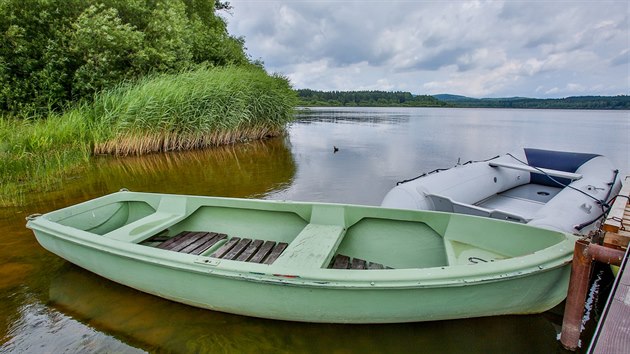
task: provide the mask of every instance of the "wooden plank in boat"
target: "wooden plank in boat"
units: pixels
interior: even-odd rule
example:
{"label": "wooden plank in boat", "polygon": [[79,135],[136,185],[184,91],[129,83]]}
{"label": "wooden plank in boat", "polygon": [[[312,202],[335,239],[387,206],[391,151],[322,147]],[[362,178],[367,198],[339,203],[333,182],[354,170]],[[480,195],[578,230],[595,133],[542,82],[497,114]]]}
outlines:
{"label": "wooden plank in boat", "polygon": [[332,267],[334,269],[347,269],[350,263],[350,257],[344,255],[338,254],[334,259],[334,261]]}
{"label": "wooden plank in boat", "polygon": [[394,269],[379,263],[374,262],[370,262],[359,258],[352,258],[348,256],[340,254],[337,254],[333,259],[329,268],[336,269],[374,270],[381,269]]}
{"label": "wooden plank in boat", "polygon": [[184,231],[178,234],[170,239],[164,242],[157,246],[157,248],[164,249],[170,249],[176,244],[187,237],[187,236],[192,232]]}
{"label": "wooden plank in boat", "polygon": [[198,233],[196,236],[196,240],[185,247],[178,250],[178,252],[187,253],[191,253],[195,252],[198,248],[202,247],[216,236],[217,234],[213,232],[204,232],[202,233]]}
{"label": "wooden plank in boat", "polygon": [[170,237],[165,235],[160,234],[153,236],[141,242],[164,242],[169,240],[173,237]]}
{"label": "wooden plank in boat", "polygon": [[228,235],[224,234],[220,234],[214,233],[210,233],[215,235],[211,238],[194,250],[188,253],[195,255],[198,255],[202,253],[214,245],[221,240],[226,239]]}
{"label": "wooden plank in boat", "polygon": [[253,240],[248,246],[236,259],[238,261],[250,261],[250,260],[259,248],[260,248],[264,241],[262,240]]}
{"label": "wooden plank in boat", "polygon": [[371,270],[376,269],[385,269],[385,268],[382,264],[373,262],[369,262],[367,269]]}
{"label": "wooden plank in boat", "polygon": [[179,241],[176,245],[170,248],[170,250],[178,252],[187,253],[195,249],[205,242],[209,238],[211,237],[208,232],[189,232],[188,236]]}
{"label": "wooden plank in boat", "polygon": [[288,243],[280,242],[281,243],[277,243],[273,249],[270,254],[264,262],[264,264],[272,264],[280,255],[286,248],[288,245]]}
{"label": "wooden plank in boat", "polygon": [[233,247],[231,248],[229,252],[222,257],[220,258],[228,260],[233,260],[239,256],[243,251],[251,242],[252,240],[247,238],[243,238]]}
{"label": "wooden plank in boat", "polygon": [[213,253],[209,257],[221,258],[231,250],[240,240],[240,238],[236,237],[232,237],[234,238],[229,239],[226,243]]}
{"label": "wooden plank in boat", "polygon": [[366,261],[362,259],[357,258],[353,258],[350,265],[350,269],[366,269],[367,267]]}
{"label": "wooden plank in boat", "polygon": [[256,263],[262,263],[263,261],[271,251],[277,243],[273,241],[265,241],[255,254],[252,257],[249,261],[249,262]]}

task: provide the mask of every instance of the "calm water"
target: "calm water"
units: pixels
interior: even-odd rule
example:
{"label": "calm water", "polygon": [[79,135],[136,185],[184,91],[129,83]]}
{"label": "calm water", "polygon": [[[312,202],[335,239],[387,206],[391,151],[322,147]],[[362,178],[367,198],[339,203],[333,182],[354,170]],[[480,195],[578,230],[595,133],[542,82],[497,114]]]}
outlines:
{"label": "calm water", "polygon": [[283,138],[203,151],[153,155],[140,158],[101,158],[81,173],[71,176],[54,192],[32,194],[22,207],[0,209],[0,341],[0,353],[110,352],[313,353],[436,353],[563,353],[556,339],[561,321],[561,309],[534,316],[508,316],[462,320],[390,325],[320,325],[254,319],[193,308],[153,297],[105,280],[68,263],[42,249],[24,226],[24,217],[32,213],[53,210],[126,187],[138,191],[367,204],[378,205],[385,194],[396,182],[436,168],[449,167],[461,161],[484,159],[525,147],[594,152],[606,155],[626,174],[630,171],[630,118],[628,112],[536,110],[434,109],[316,109],[300,113]]}

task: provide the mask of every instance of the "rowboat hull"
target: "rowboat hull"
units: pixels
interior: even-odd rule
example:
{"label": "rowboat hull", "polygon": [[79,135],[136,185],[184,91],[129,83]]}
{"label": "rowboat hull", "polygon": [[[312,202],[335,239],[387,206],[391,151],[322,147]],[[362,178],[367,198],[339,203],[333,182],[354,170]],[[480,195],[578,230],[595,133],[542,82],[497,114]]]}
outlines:
{"label": "rowboat hull", "polygon": [[[216,198],[176,196],[120,192],[92,201],[29,220],[27,226],[33,229],[38,242],[49,251],[79,266],[108,279],[151,294],[193,306],[242,315],[293,321],[339,323],[384,323],[425,321],[509,314],[541,313],[560,303],[566,296],[574,236],[522,225],[467,216],[433,212],[405,211],[344,205],[257,201]],[[164,250],[139,242],[165,227],[177,231],[177,226],[207,228],[200,220],[213,219],[212,214],[238,215],[252,208],[274,219],[276,212],[290,217],[265,231],[262,225],[269,220],[256,221],[252,214],[244,216],[251,222],[259,222],[257,229],[265,239],[268,232],[282,233],[296,227],[289,220],[295,215],[306,222],[284,252],[272,265],[214,258],[210,254],[217,246],[199,255]],[[436,247],[429,238],[421,242],[434,248],[420,255],[428,264],[405,266],[416,261],[401,250],[401,256],[381,259],[395,265],[394,269],[360,270],[327,268],[336,251],[366,255],[371,252],[355,244],[359,237],[374,238],[367,230],[387,225],[392,234],[382,236],[384,244],[390,239],[413,249],[414,241],[398,236],[395,229],[412,228],[417,235],[416,223],[420,223],[441,234],[443,247]],[[531,243],[548,245],[522,255],[506,258],[500,255],[494,260],[474,264],[466,261],[477,249],[461,247],[464,235],[493,232],[493,227],[509,239],[514,234],[533,237]],[[145,216],[126,216],[129,222],[110,230],[99,221],[95,223],[84,220],[95,203],[97,212],[113,202],[155,200],[156,209]],[[310,240],[304,236],[305,229],[327,224],[343,223],[343,230],[322,259],[321,265],[309,258],[295,260],[297,243],[304,247]],[[178,203],[186,206],[187,211],[170,219],[144,220]],[[498,249],[486,245],[481,252],[486,260],[499,253]],[[67,220],[75,222],[81,226],[71,226]],[[229,226],[213,225],[221,230]],[[311,255],[318,251],[307,248]],[[122,239],[130,235],[134,241]],[[444,252],[437,258],[431,254]],[[230,222],[231,227],[243,228]],[[217,208],[231,213],[217,212]],[[119,231],[127,231],[123,238]],[[316,240],[325,245],[327,240]]]}

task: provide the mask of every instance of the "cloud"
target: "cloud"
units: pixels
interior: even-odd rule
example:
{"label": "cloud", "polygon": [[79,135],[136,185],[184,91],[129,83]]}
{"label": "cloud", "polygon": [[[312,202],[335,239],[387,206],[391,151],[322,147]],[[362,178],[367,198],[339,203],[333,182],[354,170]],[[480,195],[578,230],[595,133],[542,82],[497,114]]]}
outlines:
{"label": "cloud", "polygon": [[328,1],[232,0],[233,14],[228,20],[230,33],[245,37],[249,53],[254,58],[261,58],[269,71],[283,73],[290,77],[295,87],[328,90],[371,88],[389,90],[407,90],[419,94],[444,92],[479,96],[528,95],[560,95],[573,92],[569,84],[577,84],[585,88],[584,94],[613,94],[628,93],[628,42],[628,4],[618,1],[544,2],[505,1]]}
{"label": "cloud", "polygon": [[626,65],[626,66],[630,65],[630,49],[624,49],[610,60],[611,67],[612,66]]}

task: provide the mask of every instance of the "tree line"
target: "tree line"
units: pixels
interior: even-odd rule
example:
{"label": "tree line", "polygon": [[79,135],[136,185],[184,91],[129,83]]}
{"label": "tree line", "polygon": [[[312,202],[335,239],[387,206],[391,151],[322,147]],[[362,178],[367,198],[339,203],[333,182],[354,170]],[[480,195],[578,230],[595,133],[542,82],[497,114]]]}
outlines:
{"label": "tree line", "polygon": [[512,108],[535,109],[590,109],[597,110],[620,109],[630,109],[630,96],[626,95],[610,96],[581,96],[552,99],[542,99],[521,97],[499,98],[485,98],[479,99],[456,95],[445,94],[432,96],[428,95],[414,95],[409,92],[395,91],[320,91],[308,89],[298,89],[296,91],[300,100],[299,104],[303,106],[380,106],[403,107],[449,107],[472,108]]}
{"label": "tree line", "polygon": [[630,109],[630,96],[625,95],[611,96],[580,96],[552,99],[542,99],[518,97],[506,98],[488,98],[476,99],[463,96],[449,95],[436,95],[435,97],[448,104],[453,107],[476,108],[512,108],[535,109],[586,109],[601,110]]}
{"label": "tree line", "polygon": [[319,91],[307,89],[298,89],[297,92],[300,102],[298,103],[303,106],[396,106],[419,107],[435,107],[446,106],[447,104],[427,95],[413,95],[409,92],[395,91],[396,92],[378,91]]}

